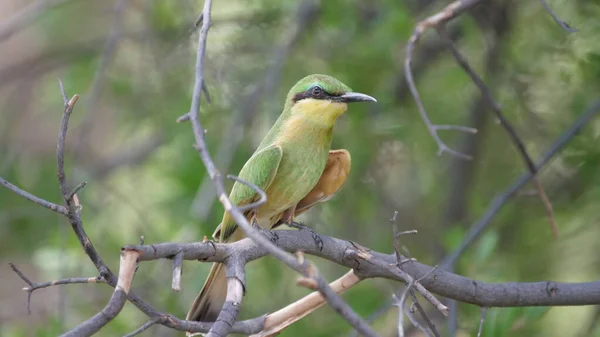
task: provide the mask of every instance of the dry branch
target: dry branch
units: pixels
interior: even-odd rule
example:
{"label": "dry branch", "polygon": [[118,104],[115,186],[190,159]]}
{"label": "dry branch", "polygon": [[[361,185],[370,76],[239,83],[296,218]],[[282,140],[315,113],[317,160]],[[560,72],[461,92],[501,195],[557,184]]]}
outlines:
{"label": "dry branch", "polygon": [[521,156],[527,168],[531,173],[533,182],[544,205],[548,218],[551,229],[555,239],[558,239],[558,229],[555,222],[553,212],[552,205],[537,176],[537,169],[523,142],[512,125],[503,114],[499,104],[493,98],[489,90],[481,78],[470,65],[466,59],[455,46],[452,41],[443,25],[439,25],[437,29],[440,36],[450,51],[457,62],[469,76],[480,92],[483,99],[489,106],[495,114],[500,123],[507,132],[517,150]]}
{"label": "dry branch", "polygon": [[[441,296],[480,306],[493,307],[591,305],[600,302],[600,281],[577,283],[562,283],[549,281],[535,282],[526,282],[488,283],[464,277],[438,268],[433,273],[414,285],[415,290],[419,284],[429,291]],[[358,278],[384,278],[404,282],[403,278],[397,271],[395,254],[384,254],[374,251],[369,251],[369,260],[365,260],[364,255],[352,242],[322,235],[323,251],[316,247],[311,234],[307,231],[275,230],[278,238],[277,246],[288,252],[302,251],[306,254],[314,255],[353,269]],[[226,259],[238,258],[248,262],[264,257],[271,253],[268,249],[250,238],[232,243],[197,242],[193,243],[164,243],[147,246],[125,246],[140,251],[139,261],[154,260],[171,257],[178,251],[183,251],[183,260],[199,260],[209,262],[222,262]],[[408,262],[403,265],[403,270],[413,278],[418,279],[431,271],[432,267],[416,262]]]}
{"label": "dry branch", "polygon": [[430,134],[435,141],[438,147],[438,156],[446,152],[464,159],[471,159],[471,156],[452,149],[443,142],[438,134],[438,130],[453,130],[470,133],[476,133],[477,130],[469,127],[450,125],[437,125],[432,122],[427,113],[414,81],[411,64],[412,62],[412,55],[416,45],[425,31],[443,24],[456,17],[465,11],[480,3],[483,0],[457,0],[447,6],[438,13],[427,18],[417,24],[407,44],[404,64],[405,70],[405,77],[411,93],[417,105],[420,114]]}

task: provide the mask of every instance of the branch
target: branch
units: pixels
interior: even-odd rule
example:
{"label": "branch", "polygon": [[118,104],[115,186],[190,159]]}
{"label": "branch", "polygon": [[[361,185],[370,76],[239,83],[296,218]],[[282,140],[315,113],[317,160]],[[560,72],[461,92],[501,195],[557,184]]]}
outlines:
{"label": "branch", "polygon": [[[527,282],[488,283],[468,278],[436,268],[433,273],[414,285],[415,290],[420,284],[429,291],[437,295],[480,306],[493,307],[592,305],[600,303],[600,281],[577,283],[562,283],[549,281]],[[374,251],[369,251],[370,257],[366,260],[362,250],[358,249],[354,243],[322,235],[323,249],[317,248],[310,232],[304,231],[274,230],[278,238],[277,245],[288,253],[299,251],[326,259],[340,265],[354,269],[356,276],[362,279],[369,278],[384,278],[404,282],[403,278],[397,272],[395,254],[384,254]],[[133,246],[126,246],[125,249],[134,249],[140,252],[139,261],[155,260],[170,257],[182,250],[184,260],[199,260],[209,262],[223,262],[227,258],[236,255],[244,258],[246,263],[271,254],[271,251],[251,238],[230,243],[195,242],[191,243],[162,243],[153,245]],[[413,278],[418,279],[431,271],[432,267],[416,262],[406,262],[402,268]]]}
{"label": "branch", "polygon": [[578,29],[572,27],[566,22],[559,18],[553,11],[546,1],[547,0],[540,0],[540,1],[545,9],[551,16],[558,25],[564,30],[569,33],[578,32]]}
{"label": "branch", "polygon": [[458,50],[454,45],[443,25],[439,25],[437,29],[440,36],[445,42],[457,62],[469,76],[480,91],[483,99],[493,111],[500,122],[507,132],[517,150],[520,154],[527,168],[531,174],[533,182],[544,205],[552,232],[556,240],[558,237],[558,229],[555,222],[553,212],[552,205],[537,176],[537,170],[533,161],[528,153],[524,144],[511,124],[502,113],[500,106],[493,98],[489,90],[483,81],[470,65],[464,56]]}
{"label": "branch", "polygon": [[35,196],[21,189],[7,181],[0,176],[0,185],[4,186],[12,191],[18,195],[35,203],[41,206],[63,215],[67,215],[68,211],[64,206],[58,205],[45,200]]}
{"label": "branch", "polygon": [[31,314],[30,305],[31,296],[34,291],[38,289],[59,285],[73,284],[92,283],[105,283],[104,279],[100,276],[87,278],[83,277],[77,278],[71,278],[56,280],[48,282],[38,283],[32,281],[21,272],[13,263],[9,263],[9,265],[14,272],[24,281],[30,286],[21,289],[27,292],[27,308],[28,314]]}
{"label": "branch", "polygon": [[478,330],[477,337],[480,337],[482,332],[483,327],[485,319],[485,316],[487,311],[487,307],[482,307],[481,309],[480,322]]}
{"label": "branch", "polygon": [[135,271],[136,262],[139,253],[133,250],[122,250],[121,252],[119,273],[118,282],[113,294],[105,308],[91,318],[76,327],[70,331],[62,335],[62,337],[70,337],[91,336],[117,316],[124,306],[129,292]]}
{"label": "branch", "polygon": [[[273,313],[267,315],[265,318],[264,330],[250,337],[263,337],[276,335],[288,326],[303,318],[322,306],[327,302],[323,296],[318,292],[314,292],[301,299]],[[336,293],[341,294],[360,282],[360,278],[356,276],[353,270],[350,271],[329,285]]]}
{"label": "branch", "polygon": [[470,155],[465,154],[452,149],[443,142],[438,134],[438,130],[453,130],[471,133],[477,133],[476,129],[463,126],[445,125],[436,125],[432,123],[426,111],[415,84],[411,67],[412,55],[416,45],[425,31],[429,29],[445,23],[481,2],[483,0],[457,0],[447,6],[440,12],[418,23],[415,28],[409,40],[406,49],[405,64],[405,77],[411,93],[417,105],[420,114],[430,134],[435,141],[438,147],[438,156],[446,152],[464,159],[472,159]]}
{"label": "branch", "polygon": [[133,337],[139,334],[140,334],[151,327],[152,326],[157,323],[156,320],[151,320],[147,322],[139,328],[132,332],[123,336],[124,337]]}
{"label": "branch", "polygon": [[[445,258],[440,264],[440,269],[447,269],[453,266],[456,261],[490,224],[491,220],[504,204],[532,178],[531,172],[526,172],[519,177],[503,192],[495,197],[490,204],[485,214],[472,225],[465,237],[458,247]],[[576,121],[560,136],[551,144],[535,167],[537,171],[544,167],[570,140],[578,134],[581,130],[600,110],[600,99],[590,105]]]}

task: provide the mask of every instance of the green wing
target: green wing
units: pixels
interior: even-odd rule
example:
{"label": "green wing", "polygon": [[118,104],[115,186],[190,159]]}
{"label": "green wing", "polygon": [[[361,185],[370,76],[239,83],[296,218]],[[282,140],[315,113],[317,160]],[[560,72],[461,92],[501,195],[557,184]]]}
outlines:
{"label": "green wing", "polygon": [[[281,146],[277,145],[271,145],[255,153],[246,163],[239,174],[239,178],[254,184],[264,191],[266,191],[274,179],[281,161],[283,152]],[[259,199],[261,197],[252,188],[239,182],[235,182],[229,197],[233,204],[239,205],[246,205]],[[226,242],[231,235],[236,231],[237,225],[226,211],[222,222],[212,236],[219,237],[219,242]]]}

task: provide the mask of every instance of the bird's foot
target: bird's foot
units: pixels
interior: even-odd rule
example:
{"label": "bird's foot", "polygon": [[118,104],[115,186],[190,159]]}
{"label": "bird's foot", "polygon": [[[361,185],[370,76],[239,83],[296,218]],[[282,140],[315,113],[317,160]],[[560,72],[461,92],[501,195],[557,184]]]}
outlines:
{"label": "bird's foot", "polygon": [[313,239],[319,250],[320,251],[324,250],[323,249],[324,244],[322,239],[320,235],[313,229],[311,227],[295,221],[293,221],[289,224],[287,224],[289,227],[298,229],[299,230],[306,230],[310,231]]}
{"label": "bird's foot", "polygon": [[258,223],[255,218],[253,218],[251,223],[253,228],[272,242],[276,244],[278,240],[278,234],[274,231],[262,228]]}

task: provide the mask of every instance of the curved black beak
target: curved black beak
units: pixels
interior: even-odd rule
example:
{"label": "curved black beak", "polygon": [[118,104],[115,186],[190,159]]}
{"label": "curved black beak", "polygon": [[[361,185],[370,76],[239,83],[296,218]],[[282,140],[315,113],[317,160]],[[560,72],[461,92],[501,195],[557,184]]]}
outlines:
{"label": "curved black beak", "polygon": [[360,93],[352,92],[346,92],[346,93],[340,96],[338,96],[339,101],[347,103],[356,102],[376,102],[378,101],[374,98],[368,95]]}

